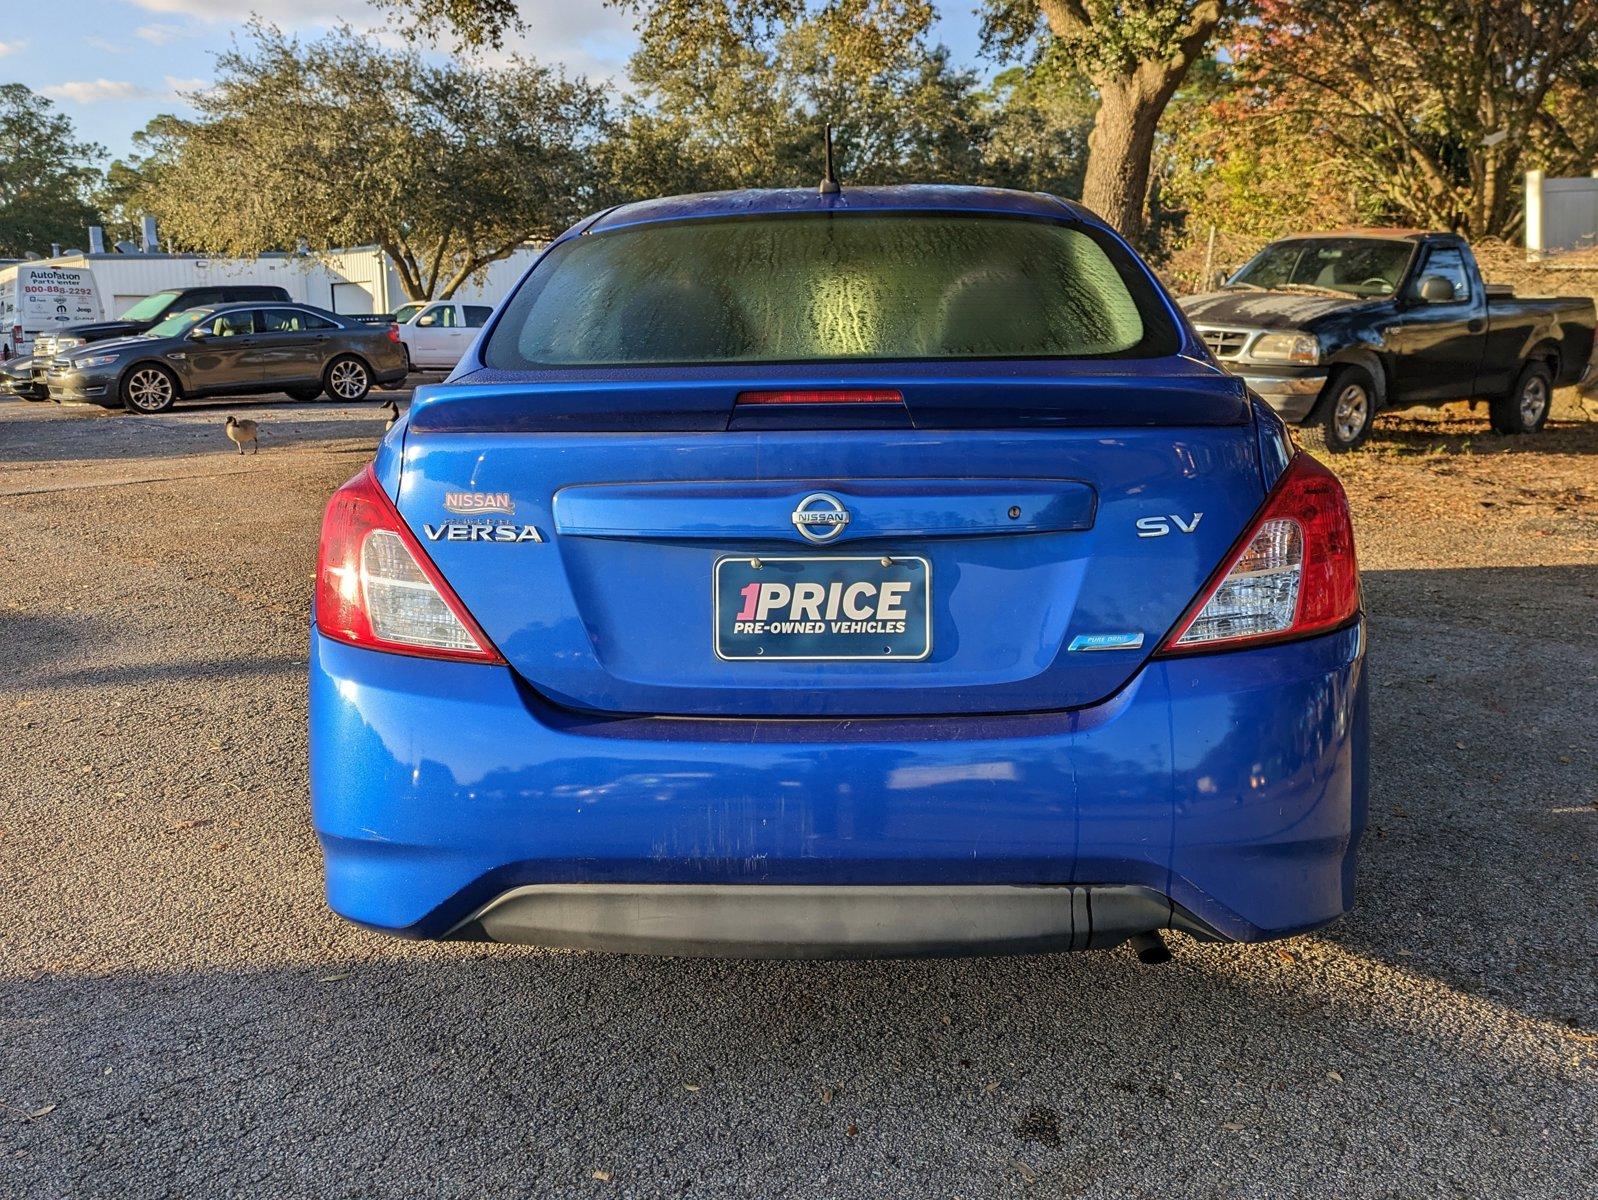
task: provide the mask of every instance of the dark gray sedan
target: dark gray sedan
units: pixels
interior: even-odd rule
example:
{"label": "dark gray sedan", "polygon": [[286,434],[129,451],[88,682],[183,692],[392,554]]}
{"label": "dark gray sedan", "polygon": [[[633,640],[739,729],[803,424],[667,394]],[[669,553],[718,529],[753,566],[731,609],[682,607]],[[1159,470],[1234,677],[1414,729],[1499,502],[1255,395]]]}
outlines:
{"label": "dark gray sedan", "polygon": [[32,369],[34,360],[30,357],[14,357],[0,363],[0,395],[14,395],[26,400],[38,401],[49,398],[47,391],[35,382]]}
{"label": "dark gray sedan", "polygon": [[91,344],[54,360],[47,378],[53,399],[126,407],[129,412],[161,413],[179,399],[280,391],[297,400],[310,401],[324,394],[344,403],[363,400],[373,385],[390,386],[403,382],[407,369],[404,349],[395,326],[362,324],[310,305],[246,303],[195,307],[169,317],[140,336]]}

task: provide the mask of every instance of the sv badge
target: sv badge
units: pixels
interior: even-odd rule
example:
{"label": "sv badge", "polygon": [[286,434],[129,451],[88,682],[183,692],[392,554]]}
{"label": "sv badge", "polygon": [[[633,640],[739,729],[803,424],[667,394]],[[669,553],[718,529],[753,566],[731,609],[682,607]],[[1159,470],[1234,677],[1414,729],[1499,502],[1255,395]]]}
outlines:
{"label": "sv badge", "polygon": [[1172,527],[1184,534],[1191,534],[1196,530],[1204,514],[1199,512],[1193,514],[1189,520],[1184,520],[1180,515],[1172,514],[1168,516],[1153,516],[1141,518],[1136,521],[1137,537],[1142,538],[1164,537],[1172,532]]}

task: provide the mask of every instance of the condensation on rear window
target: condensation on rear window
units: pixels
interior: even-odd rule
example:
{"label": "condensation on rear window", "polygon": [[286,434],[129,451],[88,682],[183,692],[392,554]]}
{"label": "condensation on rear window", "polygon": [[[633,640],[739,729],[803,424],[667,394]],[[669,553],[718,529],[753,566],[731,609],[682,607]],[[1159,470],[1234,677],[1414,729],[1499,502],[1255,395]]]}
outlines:
{"label": "condensation on rear window", "polygon": [[878,360],[1092,357],[1168,353],[1173,333],[1148,281],[1110,240],[1064,222],[960,216],[841,215],[719,219],[659,223],[569,239],[554,249],[509,303],[486,348],[487,365],[498,367]]}

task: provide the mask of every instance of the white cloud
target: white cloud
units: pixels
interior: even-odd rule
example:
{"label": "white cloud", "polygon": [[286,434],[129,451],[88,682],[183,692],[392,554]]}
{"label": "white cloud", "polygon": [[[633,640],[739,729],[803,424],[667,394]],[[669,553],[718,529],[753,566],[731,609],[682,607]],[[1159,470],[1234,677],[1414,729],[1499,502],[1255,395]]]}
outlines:
{"label": "white cloud", "polygon": [[89,36],[84,39],[86,44],[92,48],[108,54],[124,54],[128,51],[128,46],[97,36]]}
{"label": "white cloud", "polygon": [[125,101],[151,98],[149,90],[131,82],[100,78],[87,81],[71,81],[45,87],[39,90],[49,98],[69,100],[81,104],[91,104],[106,101]]}
{"label": "white cloud", "polygon": [[627,60],[637,43],[630,15],[598,0],[522,0],[521,11],[526,30],[507,39],[505,52],[484,54],[484,61],[494,65],[512,54],[520,54],[547,66],[563,66],[568,75],[583,75],[598,83],[609,81],[621,83]]}
{"label": "white cloud", "polygon": [[[266,21],[287,27],[336,23],[341,13],[353,20],[370,14],[364,0],[336,0],[332,5],[326,0],[251,0],[247,10]],[[149,12],[164,15],[181,15],[196,18],[210,24],[237,23],[241,22],[239,6],[218,5],[214,0],[131,0],[135,6]]]}
{"label": "white cloud", "polygon": [[19,52],[25,48],[28,43],[19,40],[10,42],[0,41],[0,58],[4,58],[8,55]]}
{"label": "white cloud", "polygon": [[183,26],[171,23],[153,23],[138,27],[134,32],[135,36],[153,45],[162,46],[188,33]]}
{"label": "white cloud", "polygon": [[69,81],[40,88],[41,93],[53,99],[66,100],[85,105],[109,101],[120,102],[147,100],[173,101],[182,99],[181,93],[203,90],[212,83],[206,78],[180,78],[168,75],[164,77],[164,88],[145,86],[128,81],[102,78],[83,81]]}
{"label": "white cloud", "polygon": [[[635,41],[631,16],[602,0],[520,0],[519,6],[526,30],[507,39],[506,52],[520,53],[547,65],[563,65],[569,74],[585,74],[599,81],[620,77]],[[250,0],[246,11],[288,31],[324,29],[346,22],[392,47],[412,44],[395,27],[390,15],[375,10],[364,0]],[[136,7],[157,15],[190,17],[212,25],[238,24],[241,6],[218,5],[214,0],[130,0]],[[504,55],[485,55],[487,62],[503,61]]]}
{"label": "white cloud", "polygon": [[204,91],[210,89],[215,81],[204,77],[179,78],[168,75],[164,77],[168,98],[181,98],[182,94]]}

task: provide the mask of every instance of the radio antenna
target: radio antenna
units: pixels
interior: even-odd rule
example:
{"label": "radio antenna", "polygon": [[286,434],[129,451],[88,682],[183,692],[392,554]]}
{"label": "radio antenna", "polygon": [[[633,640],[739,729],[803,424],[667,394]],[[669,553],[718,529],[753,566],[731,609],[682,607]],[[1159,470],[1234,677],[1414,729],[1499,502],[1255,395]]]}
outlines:
{"label": "radio antenna", "polygon": [[824,125],[824,176],[818,188],[818,195],[839,195],[841,189],[834,170],[832,127],[831,122]]}

